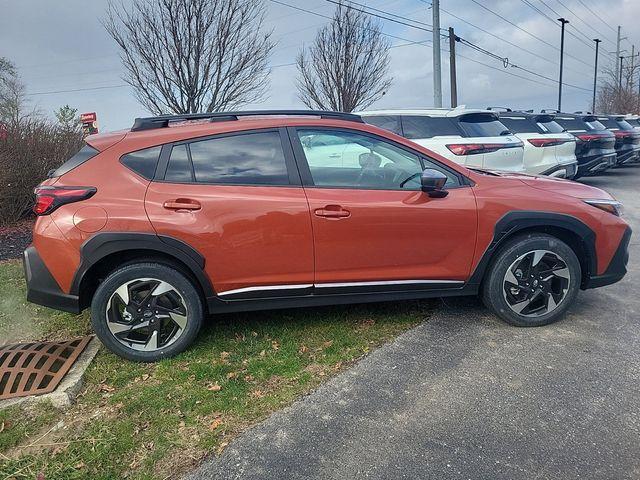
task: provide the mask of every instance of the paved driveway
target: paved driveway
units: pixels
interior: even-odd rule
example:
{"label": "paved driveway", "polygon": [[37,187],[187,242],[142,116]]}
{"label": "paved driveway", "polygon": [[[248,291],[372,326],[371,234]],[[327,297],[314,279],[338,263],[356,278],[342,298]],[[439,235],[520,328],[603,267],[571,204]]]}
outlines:
{"label": "paved driveway", "polygon": [[220,457],[209,459],[188,478],[389,479],[403,478],[464,479],[640,479],[640,290],[640,167],[631,167],[584,182],[607,189],[626,204],[626,216],[637,233],[632,237],[630,272],[623,282],[603,289],[582,292],[567,318],[559,324],[533,329],[516,329],[500,322],[472,299],[445,300],[435,317],[383,347],[293,406],[277,413],[233,442]]}

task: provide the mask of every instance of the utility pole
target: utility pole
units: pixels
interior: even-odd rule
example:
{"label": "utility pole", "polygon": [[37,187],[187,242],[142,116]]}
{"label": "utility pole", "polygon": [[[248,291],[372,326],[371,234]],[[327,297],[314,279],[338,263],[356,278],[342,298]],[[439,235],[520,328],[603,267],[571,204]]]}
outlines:
{"label": "utility pole", "polygon": [[592,113],[596,113],[596,91],[597,87],[598,65],[598,58],[599,44],[603,41],[597,38],[592,40],[596,43],[595,56],[594,78],[593,89],[592,112]]}
{"label": "utility pole", "polygon": [[[616,58],[619,58],[621,53],[620,49],[620,45],[621,41],[627,39],[627,37],[621,37],[621,26],[617,26],[617,43],[616,54]],[[619,82],[620,80],[619,78],[615,79]]]}
{"label": "utility pole", "polygon": [[438,108],[442,108],[442,95],[441,72],[441,60],[440,37],[440,4],[439,0],[433,0],[432,3],[433,27],[433,71],[434,79],[433,77],[434,97],[434,107]]}
{"label": "utility pole", "polygon": [[629,78],[627,82],[627,88],[631,88],[633,86],[634,66],[635,49],[635,45],[632,45],[631,58],[630,73]]}
{"label": "utility pole", "polygon": [[456,63],[455,44],[457,40],[454,30],[451,26],[448,30],[449,34],[450,66],[450,79],[451,101],[451,108],[457,107],[457,88],[456,67]]}
{"label": "utility pole", "polygon": [[619,80],[618,84],[619,94],[622,92],[622,77],[623,61],[624,57],[620,55],[619,60],[620,58],[619,72],[618,76]]}
{"label": "utility pole", "polygon": [[563,70],[564,41],[565,33],[565,24],[569,23],[569,21],[562,17],[557,20],[561,23],[561,38],[560,61],[559,83],[558,102],[558,111],[561,112],[562,92]]}

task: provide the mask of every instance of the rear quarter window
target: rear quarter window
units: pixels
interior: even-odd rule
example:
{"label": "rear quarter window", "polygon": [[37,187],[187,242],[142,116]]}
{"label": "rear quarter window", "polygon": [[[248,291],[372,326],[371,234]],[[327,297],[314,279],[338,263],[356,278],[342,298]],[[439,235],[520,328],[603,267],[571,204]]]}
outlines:
{"label": "rear quarter window", "polygon": [[433,117],[405,115],[402,118],[402,127],[405,138],[414,139],[429,138],[437,136],[459,136],[460,132],[453,121],[449,118],[443,117]]}
{"label": "rear quarter window", "polygon": [[487,114],[478,113],[476,114],[469,114],[459,117],[459,123],[466,137],[494,137],[503,135],[505,131],[509,132],[508,128],[498,120],[495,116]]}
{"label": "rear quarter window", "polygon": [[500,121],[505,127],[513,133],[539,133],[539,129],[535,123],[530,118],[524,117],[505,117],[501,116]]}
{"label": "rear quarter window", "polygon": [[363,120],[367,123],[392,132],[399,135],[402,135],[402,132],[400,122],[400,117],[393,115],[376,115],[374,116],[362,116]]}
{"label": "rear quarter window", "polygon": [[89,160],[95,156],[100,152],[87,144],[86,144],[81,150],[68,160],[55,170],[48,175],[50,178],[62,176],[77,167]]}
{"label": "rear quarter window", "polygon": [[145,149],[132,152],[121,157],[121,163],[141,176],[149,180],[153,179],[161,150],[161,146],[156,146]]}
{"label": "rear quarter window", "polygon": [[556,117],[555,122],[562,126],[565,129],[569,131],[586,131],[588,127],[585,122],[578,118]]}

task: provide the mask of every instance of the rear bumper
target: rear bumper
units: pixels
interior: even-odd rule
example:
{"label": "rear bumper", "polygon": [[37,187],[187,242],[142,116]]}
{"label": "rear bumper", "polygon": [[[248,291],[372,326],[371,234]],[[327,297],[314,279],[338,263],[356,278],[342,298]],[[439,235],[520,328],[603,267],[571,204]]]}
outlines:
{"label": "rear bumper", "polygon": [[578,158],[578,176],[583,176],[596,174],[601,172],[616,164],[616,156],[615,152],[610,154],[581,157]]}
{"label": "rear bumper", "polygon": [[576,161],[575,163],[561,164],[557,165],[541,173],[540,175],[550,176],[554,177],[572,179],[576,175],[578,166]]}
{"label": "rear bumper", "polygon": [[73,313],[80,313],[79,296],[66,294],[62,291],[42,260],[34,246],[30,246],[25,251],[23,255],[23,262],[27,287],[27,300],[33,303],[55,309]]}
{"label": "rear bumper", "polygon": [[627,268],[626,267],[629,259],[628,248],[632,232],[631,228],[628,227],[623,235],[619,245],[610,263],[605,272],[601,275],[591,276],[584,284],[582,288],[585,289],[595,288],[612,284],[621,280],[627,272]]}
{"label": "rear bumper", "polygon": [[617,151],[617,165],[635,162],[637,160],[640,153],[640,146],[634,145],[627,148]]}

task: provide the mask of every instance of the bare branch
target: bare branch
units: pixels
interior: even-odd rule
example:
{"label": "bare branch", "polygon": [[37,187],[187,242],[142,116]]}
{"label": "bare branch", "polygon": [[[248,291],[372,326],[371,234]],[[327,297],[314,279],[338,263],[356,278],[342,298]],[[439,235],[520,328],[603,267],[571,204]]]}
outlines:
{"label": "bare branch", "polygon": [[263,29],[265,9],[262,0],[139,0],[129,7],[121,0],[110,0],[107,15],[103,22],[104,27],[120,47],[120,56],[127,73],[124,80],[132,86],[139,102],[152,113],[191,113],[205,111],[209,112],[236,108],[242,105],[264,99],[268,86],[268,59],[274,46],[271,37],[272,33]]}
{"label": "bare branch", "polygon": [[299,98],[307,107],[349,112],[365,108],[383,96],[392,83],[392,79],[389,75],[389,58],[388,53],[389,43],[381,33],[379,25],[371,20],[369,16],[340,2],[335,11],[331,23],[319,31],[311,47],[307,50],[303,48],[299,53],[296,60],[298,73],[297,84]]}

